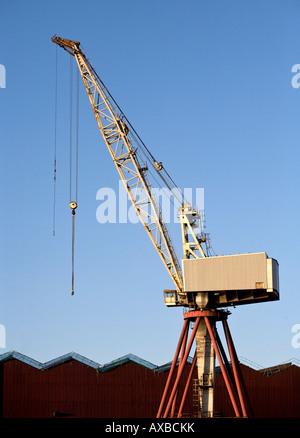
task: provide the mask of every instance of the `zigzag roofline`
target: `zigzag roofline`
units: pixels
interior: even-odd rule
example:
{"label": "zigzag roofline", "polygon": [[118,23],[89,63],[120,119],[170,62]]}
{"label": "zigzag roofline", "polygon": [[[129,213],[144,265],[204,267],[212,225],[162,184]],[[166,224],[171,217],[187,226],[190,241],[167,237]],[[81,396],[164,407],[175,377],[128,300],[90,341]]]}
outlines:
{"label": "zigzag roofline", "polygon": [[4,362],[15,359],[39,370],[46,370],[67,362],[74,360],[99,371],[100,372],[104,372],[109,371],[117,367],[127,363],[135,363],[151,370],[157,369],[157,366],[151,363],[132,354],[128,354],[117,359],[102,365],[87,358],[77,353],[73,352],[68,353],[51,360],[44,363],[35,360],[27,356],[16,351],[10,351],[0,355],[0,362]]}

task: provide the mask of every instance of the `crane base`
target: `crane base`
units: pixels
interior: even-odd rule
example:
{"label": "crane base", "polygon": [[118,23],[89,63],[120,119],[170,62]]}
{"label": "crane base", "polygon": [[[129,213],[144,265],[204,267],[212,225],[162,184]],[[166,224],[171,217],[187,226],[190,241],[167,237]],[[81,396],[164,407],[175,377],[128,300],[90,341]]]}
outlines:
{"label": "crane base", "polygon": [[[191,381],[193,372],[197,362],[197,349],[196,349],[183,394],[178,397],[178,390],[185,366],[200,323],[205,324],[215,353],[219,363],[220,367],[236,417],[253,417],[253,412],[248,397],[242,374],[240,368],[238,359],[228,325],[227,320],[229,312],[221,310],[206,310],[190,310],[184,314],[184,323],[172,364],[165,387],[157,414],[157,418],[175,417],[179,418],[183,416],[183,410],[187,394]],[[217,320],[222,322],[231,362],[230,366],[224,349],[219,336],[215,327]],[[195,323],[188,344],[187,342],[189,327],[191,322]],[[200,410],[198,414],[199,418],[208,415]],[[212,412],[208,416],[214,416]],[[170,382],[174,382],[172,387]],[[210,385],[213,386],[213,380]],[[177,367],[177,374],[175,377],[176,371]]]}

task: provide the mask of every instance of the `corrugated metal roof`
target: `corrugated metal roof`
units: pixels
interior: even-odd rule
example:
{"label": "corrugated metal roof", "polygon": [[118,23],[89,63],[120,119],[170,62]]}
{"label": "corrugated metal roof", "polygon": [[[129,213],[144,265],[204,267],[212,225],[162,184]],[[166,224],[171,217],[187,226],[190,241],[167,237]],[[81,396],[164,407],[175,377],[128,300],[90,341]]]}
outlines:
{"label": "corrugated metal roof", "polygon": [[132,354],[128,354],[124,356],[108,363],[103,365],[104,366],[99,367],[98,371],[103,372],[109,371],[119,366],[123,365],[127,363],[135,363],[151,370],[153,370],[157,368],[157,366],[151,363]]}
{"label": "corrugated metal roof", "polygon": [[273,375],[278,372],[282,371],[291,367],[294,364],[291,362],[287,363],[285,363],[270,367],[261,369],[259,370],[258,371],[263,374],[269,376]]}
{"label": "corrugated metal roof", "polygon": [[0,362],[5,362],[13,359],[18,360],[37,369],[42,370],[48,369],[69,361],[74,360],[96,369],[102,366],[102,365],[84,357],[74,352],[69,353],[44,363],[39,362],[20,353],[15,351],[11,351],[0,355]]}
{"label": "corrugated metal roof", "polygon": [[15,351],[11,351],[0,355],[0,362],[5,362],[13,359],[18,360],[37,369],[42,370],[48,369],[70,361],[74,360],[81,363],[93,368],[101,372],[105,372],[130,362],[143,366],[151,370],[157,369],[157,366],[139,357],[132,354],[128,354],[124,356],[112,361],[102,365],[89,359],[74,352],[69,353],[58,357],[52,360],[42,363],[30,358],[27,356],[22,354]]}
{"label": "corrugated metal roof", "polygon": [[0,362],[5,362],[13,359],[18,360],[31,366],[38,369],[42,369],[43,368],[43,364],[29,357],[15,351],[9,351],[11,352],[2,353],[4,354],[0,355]]}
{"label": "corrugated metal roof", "polygon": [[[103,365],[87,358],[75,352],[71,352],[44,363],[42,363],[16,351],[10,351],[0,355],[0,362],[4,362],[15,359],[35,368],[41,370],[49,369],[64,363],[74,360],[99,371],[100,372],[106,372],[128,363],[135,363],[158,373],[167,371],[171,368],[172,362],[169,362],[160,366],[158,366],[137,356],[132,354],[128,354]],[[291,359],[291,362],[281,364],[271,367],[258,369],[260,370],[256,370],[263,374],[273,374],[288,368],[294,365],[299,367],[300,363],[297,359]],[[220,372],[220,367],[216,366],[215,370],[216,374]],[[188,357],[187,362],[192,364],[192,358]],[[242,362],[244,362],[244,358],[242,358]]]}
{"label": "corrugated metal roof", "polygon": [[[172,365],[172,361],[170,362],[169,362],[160,366],[156,367],[155,371],[158,373],[163,372],[170,370],[170,369]],[[189,356],[187,359],[187,363],[192,364],[193,360],[193,358]],[[176,365],[180,364],[179,363],[179,360],[178,358]]]}
{"label": "corrugated metal roof", "polygon": [[102,365],[89,359],[74,352],[72,352],[47,362],[43,365],[44,369],[50,368],[72,360],[78,361],[79,362],[92,368],[97,369]]}

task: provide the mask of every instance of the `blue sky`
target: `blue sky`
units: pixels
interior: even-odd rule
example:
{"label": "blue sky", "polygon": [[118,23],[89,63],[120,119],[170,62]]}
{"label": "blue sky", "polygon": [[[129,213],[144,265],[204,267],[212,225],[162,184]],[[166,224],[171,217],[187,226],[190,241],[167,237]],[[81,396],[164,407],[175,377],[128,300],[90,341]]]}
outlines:
{"label": "blue sky", "polygon": [[[299,34],[300,8],[298,1],[266,1],[139,0],[91,1],[87,4],[77,1],[55,1],[48,2],[15,0],[1,3],[0,30],[0,63],[6,68],[6,88],[0,88],[0,136],[1,140],[0,183],[1,208],[0,231],[0,323],[6,328],[6,346],[0,352],[16,350],[42,362],[73,351],[103,364],[130,352],[158,365],[172,359],[182,325],[182,309],[171,309],[164,306],[162,290],[174,287],[156,252],[140,224],[98,224],[96,192],[104,186],[118,190],[118,176],[98,129],[82,83],[80,83],[79,194],[76,224],[75,295],[71,297],[71,214],[69,206],[69,55],[60,49],[58,53],[58,107],[56,237],[52,237],[55,60],[56,49],[51,40],[53,34],[80,41],[94,67],[149,149],[164,165],[180,187],[204,188],[206,225],[217,255],[265,251],[280,262],[280,302],[242,306],[232,310],[229,323],[239,355],[263,366],[273,365],[293,358],[300,359],[300,350],[292,346],[292,327],[299,322],[299,138],[300,90],[292,87],[292,65],[300,63],[300,41]],[[182,258],[179,225],[171,225],[178,254]]]}

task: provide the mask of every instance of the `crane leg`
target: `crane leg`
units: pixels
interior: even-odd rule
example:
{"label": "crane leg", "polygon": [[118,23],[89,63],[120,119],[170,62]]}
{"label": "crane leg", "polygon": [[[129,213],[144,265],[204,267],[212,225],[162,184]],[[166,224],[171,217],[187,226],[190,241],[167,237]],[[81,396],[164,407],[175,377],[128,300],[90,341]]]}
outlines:
{"label": "crane leg", "polygon": [[158,418],[162,417],[161,416],[164,405],[167,395],[176,366],[179,354],[186,335],[187,335],[189,325],[189,321],[185,319],[184,323],[179,340],[177,347],[172,364],[168,377],[164,390],[160,405],[158,410],[157,417]]}

